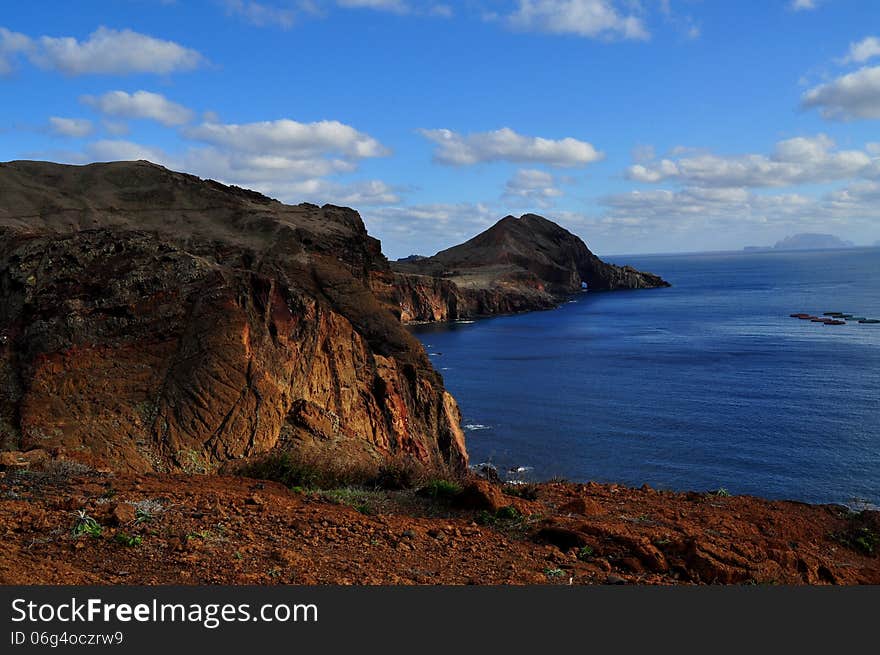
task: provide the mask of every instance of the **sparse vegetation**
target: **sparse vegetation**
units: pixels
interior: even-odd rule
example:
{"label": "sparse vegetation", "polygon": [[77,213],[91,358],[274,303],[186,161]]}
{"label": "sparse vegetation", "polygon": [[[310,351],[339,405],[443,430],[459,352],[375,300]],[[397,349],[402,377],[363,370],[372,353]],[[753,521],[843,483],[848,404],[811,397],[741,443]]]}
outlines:
{"label": "sparse vegetation", "polygon": [[114,541],[122,545],[129,547],[136,547],[141,545],[143,541],[142,537],[138,535],[133,535],[123,532],[119,532],[114,535]]}
{"label": "sparse vegetation", "polygon": [[188,450],[186,451],[178,451],[175,458],[178,463],[187,474],[206,474],[210,471],[203,455],[194,450]]}
{"label": "sparse vegetation", "polygon": [[522,518],[522,515],[516,507],[512,506],[508,506],[502,507],[496,512],[495,516],[500,520],[518,520]]}
{"label": "sparse vegetation", "polygon": [[103,527],[92,517],[87,514],[84,510],[77,511],[77,516],[72,529],[72,535],[77,538],[83,535],[87,535],[93,537],[100,537],[103,532]]}
{"label": "sparse vegetation", "polygon": [[716,497],[730,497],[731,493],[727,489],[723,487],[719,487],[718,489],[710,492],[708,494]]}
{"label": "sparse vegetation", "polygon": [[868,556],[873,556],[880,551],[880,536],[873,526],[864,524],[862,512],[851,512],[848,516],[849,524],[845,530],[831,534],[830,537],[842,545]]}
{"label": "sparse vegetation", "polygon": [[383,500],[383,495],[380,491],[362,489],[357,487],[344,487],[337,489],[326,490],[318,492],[318,496],[333,503],[352,507],[363,515],[374,515],[378,513],[377,508]]}
{"label": "sparse vegetation", "polygon": [[285,451],[265,456],[244,466],[239,473],[248,477],[277,481],[294,491],[325,490],[354,487],[395,491],[429,486],[435,479],[444,479],[455,485],[456,477],[443,470],[433,470],[402,456],[382,463],[346,461],[326,455],[311,455],[294,451]]}
{"label": "sparse vegetation", "polygon": [[418,491],[420,495],[437,500],[451,500],[462,492],[462,486],[456,482],[444,479],[435,479],[430,481]]}
{"label": "sparse vegetation", "polygon": [[475,521],[479,524],[489,526],[503,524],[518,524],[522,522],[524,518],[517,508],[513,506],[506,506],[499,509],[494,513],[484,510],[476,516]]}
{"label": "sparse vegetation", "polygon": [[579,560],[584,561],[591,559],[595,553],[594,548],[588,545],[584,545],[578,550],[577,557]]}
{"label": "sparse vegetation", "polygon": [[544,570],[545,575],[550,579],[561,577],[564,575],[564,571],[559,568],[549,568]]}

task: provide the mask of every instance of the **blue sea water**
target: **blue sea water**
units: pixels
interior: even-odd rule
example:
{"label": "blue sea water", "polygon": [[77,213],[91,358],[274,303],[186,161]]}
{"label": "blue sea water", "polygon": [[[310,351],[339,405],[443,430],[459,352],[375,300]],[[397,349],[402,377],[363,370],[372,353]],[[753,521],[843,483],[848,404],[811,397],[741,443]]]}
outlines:
{"label": "blue sea water", "polygon": [[465,324],[433,325],[414,328],[462,409],[472,463],[490,462],[510,478],[540,480],[559,475],[573,481],[596,480],[679,490],[723,489],[763,497],[880,506],[880,325],[827,326],[788,317],[790,313],[838,311],[880,319],[880,248],[831,251],[632,256],[608,259],[662,275],[674,286],[667,289],[606,293],[586,292],[557,310],[485,319]]}

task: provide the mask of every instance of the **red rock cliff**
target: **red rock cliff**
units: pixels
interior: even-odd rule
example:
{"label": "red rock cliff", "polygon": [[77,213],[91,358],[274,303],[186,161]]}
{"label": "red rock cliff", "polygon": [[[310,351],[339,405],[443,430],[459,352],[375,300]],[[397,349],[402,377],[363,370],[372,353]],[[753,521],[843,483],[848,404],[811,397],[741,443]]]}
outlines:
{"label": "red rock cliff", "polygon": [[356,211],[336,207],[286,206],[252,192],[173,172],[146,162],[123,162],[76,167],[36,162],[11,162],[0,166],[0,449],[60,448],[70,457],[119,469],[213,471],[225,462],[281,448],[298,448],[369,463],[402,454],[427,464],[463,469],[467,461],[458,408],[417,342],[367,288],[372,275],[390,275],[377,241],[369,237]]}

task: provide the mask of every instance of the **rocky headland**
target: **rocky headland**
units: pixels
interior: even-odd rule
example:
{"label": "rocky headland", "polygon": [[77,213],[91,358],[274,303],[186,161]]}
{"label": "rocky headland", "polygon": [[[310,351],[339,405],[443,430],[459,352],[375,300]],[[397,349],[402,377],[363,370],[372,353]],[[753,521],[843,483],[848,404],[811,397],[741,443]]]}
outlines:
{"label": "rocky headland", "polygon": [[392,276],[375,276],[374,291],[401,309],[401,318],[406,322],[426,322],[456,320],[557,307],[563,299],[584,290],[603,291],[664,287],[670,285],[658,276],[628,267],[608,264],[591,252],[581,239],[553,222],[532,213],[518,218],[509,215],[487,230],[464,243],[442,251],[431,257],[411,257],[391,263]]}
{"label": "rocky headland", "polygon": [[335,206],[285,205],[257,193],[136,161],[70,166],[40,162],[0,163],[0,533],[0,583],[94,584],[249,583],[880,583],[878,513],[706,493],[680,494],[610,485],[555,483],[509,486],[470,474],[458,407],[405,322],[445,320],[547,308],[586,286],[591,290],[640,289],[667,285],[660,277],[600,261],[577,237],[539,216],[508,217],[474,239],[436,255],[389,264],[355,210]]}

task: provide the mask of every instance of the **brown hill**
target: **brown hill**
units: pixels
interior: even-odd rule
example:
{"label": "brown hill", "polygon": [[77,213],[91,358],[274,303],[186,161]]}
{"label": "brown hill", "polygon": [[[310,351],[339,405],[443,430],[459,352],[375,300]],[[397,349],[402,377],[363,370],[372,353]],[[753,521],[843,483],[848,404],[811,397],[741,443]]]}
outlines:
{"label": "brown hill", "polygon": [[554,307],[564,297],[581,290],[584,282],[590,290],[639,289],[670,286],[658,276],[606,263],[591,252],[582,240],[555,223],[533,213],[518,218],[507,216],[485,231],[466,242],[425,258],[409,258],[391,264],[397,276],[393,283],[393,299],[401,308],[403,319],[419,321],[443,320]]}
{"label": "brown hill", "polygon": [[212,471],[225,462],[287,447],[372,465],[396,454],[432,465],[463,469],[467,463],[457,407],[419,345],[369,291],[369,276],[388,269],[377,240],[368,236],[358,213],[346,208],[310,205],[286,206],[256,193],[179,173],[143,161],[70,166],[38,162],[9,162],[0,166],[0,450],[56,449],[68,457],[134,471],[171,470]]}

